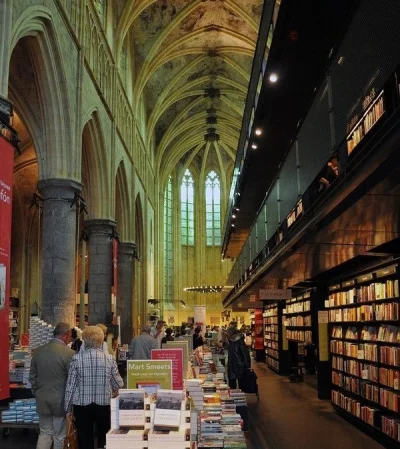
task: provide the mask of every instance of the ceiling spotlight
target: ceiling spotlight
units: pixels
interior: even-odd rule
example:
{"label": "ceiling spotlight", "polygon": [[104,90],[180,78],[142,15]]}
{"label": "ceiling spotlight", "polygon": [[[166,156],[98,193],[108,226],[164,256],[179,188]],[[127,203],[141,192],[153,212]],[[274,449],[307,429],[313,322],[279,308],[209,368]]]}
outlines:
{"label": "ceiling spotlight", "polygon": [[232,223],[231,226],[234,227],[235,227],[235,224]]}
{"label": "ceiling spotlight", "polygon": [[235,216],[233,213],[232,218],[236,218],[236,214]]}
{"label": "ceiling spotlight", "polygon": [[259,128],[258,127],[255,131],[255,133],[258,137],[259,136],[262,134],[262,130]]}
{"label": "ceiling spotlight", "polygon": [[269,77],[269,80],[272,84],[273,83],[277,82],[278,78],[278,75],[275,73],[271,73]]}
{"label": "ceiling spotlight", "polygon": [[236,209],[236,211],[239,211],[240,210],[237,206]]}
{"label": "ceiling spotlight", "polygon": [[256,150],[258,148],[257,144],[253,143],[251,146],[252,149]]}

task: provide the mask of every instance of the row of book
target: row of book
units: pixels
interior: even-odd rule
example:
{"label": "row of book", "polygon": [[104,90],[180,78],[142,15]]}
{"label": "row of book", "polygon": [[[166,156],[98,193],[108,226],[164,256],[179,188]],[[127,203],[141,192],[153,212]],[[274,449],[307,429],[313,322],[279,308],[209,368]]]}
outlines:
{"label": "row of book", "polygon": [[268,356],[267,355],[266,360],[267,365],[279,371],[279,361],[275,359]]}
{"label": "row of book", "polygon": [[270,333],[267,331],[264,336],[264,342],[266,343],[268,341],[273,341],[278,342],[279,338],[279,334],[274,332],[275,333]]}
{"label": "row of book", "polygon": [[357,340],[358,338],[358,328],[354,326],[347,327],[339,326],[333,326],[331,332],[331,337],[333,338],[346,339]]}
{"label": "row of book", "polygon": [[364,302],[377,300],[381,300],[391,298],[395,298],[399,297],[399,283],[398,279],[390,279],[383,282],[379,282],[373,283],[369,285],[361,286],[358,291],[357,298],[358,296],[358,302]]}
{"label": "row of book", "polygon": [[400,411],[399,410],[399,401],[400,397],[399,394],[395,393],[394,391],[385,389],[386,388],[381,388],[380,391],[380,399],[379,404],[387,408],[396,412]]}
{"label": "row of book", "polygon": [[333,390],[332,389],[331,394],[332,403],[343,409],[349,413],[366,422],[372,426],[374,426],[376,422],[376,418],[379,413],[378,409],[373,407],[362,405],[360,401],[350,397],[346,395],[339,391]]}
{"label": "row of book", "polygon": [[279,343],[278,341],[268,340],[265,343],[266,348],[269,348],[277,350],[279,349]]}
{"label": "row of book", "polygon": [[399,283],[398,279],[389,279],[383,282],[377,282],[367,285],[363,285],[358,288],[352,288],[348,290],[335,292],[330,294],[328,299],[325,303],[325,307],[335,307],[373,301],[378,301],[393,298],[399,298]]}
{"label": "row of book", "polygon": [[337,355],[342,355],[347,357],[351,357],[362,360],[378,361],[378,346],[375,344],[364,343],[362,344],[346,342],[339,340],[330,340],[330,352]]}
{"label": "row of book", "polygon": [[285,322],[285,326],[309,327],[311,326],[311,315],[304,316],[300,315],[298,316],[291,316],[286,318]]}
{"label": "row of book", "polygon": [[381,428],[382,432],[397,441],[400,442],[400,419],[386,416],[381,416]]}
{"label": "row of book", "polygon": [[305,342],[312,341],[312,331],[310,330],[305,331],[303,330],[299,330],[287,329],[286,332],[286,338],[290,340],[295,340]]}
{"label": "row of book", "polygon": [[278,325],[265,325],[265,332],[273,332],[277,333],[278,331]]}
{"label": "row of book", "polygon": [[277,307],[271,307],[273,308],[269,308],[265,310],[264,309],[263,315],[264,319],[266,317],[277,317],[278,315],[278,311]]}
{"label": "row of book", "polygon": [[400,366],[400,347],[386,346],[380,346],[379,351],[380,363],[398,367]]}
{"label": "row of book", "polygon": [[311,297],[311,292],[309,291],[301,295],[299,295],[287,300],[286,303],[288,304],[300,302],[306,300]]}
{"label": "row of book", "polygon": [[272,316],[268,317],[263,317],[264,325],[271,324],[278,324],[278,317],[276,316]]}
{"label": "row of book", "polygon": [[267,348],[265,351],[265,352],[267,355],[276,359],[279,359],[279,351],[273,349]]}
{"label": "row of book", "polygon": [[399,390],[400,378],[400,371],[396,369],[387,368],[383,367],[379,367],[379,382],[380,384],[394,389],[395,390]]}
{"label": "row of book", "polygon": [[348,322],[371,321],[375,321],[375,314],[373,305],[361,305],[355,308],[333,309],[329,310],[329,322]]}
{"label": "row of book", "polygon": [[377,383],[378,382],[379,374],[378,367],[369,363],[363,362],[357,361],[359,360],[348,359],[338,356],[332,356],[332,368],[339,371],[367,380]]}
{"label": "row of book", "polygon": [[341,326],[333,326],[331,333],[332,338],[343,338],[349,340],[356,340],[360,337],[361,340],[368,341],[374,341],[400,343],[400,327],[392,325],[382,325],[378,326],[363,326],[360,333],[359,329],[355,326],[344,328]]}
{"label": "row of book", "polygon": [[285,313],[287,314],[298,313],[309,311],[311,310],[311,301],[309,300],[307,301],[303,301],[296,303],[291,304],[287,304],[286,307]]}

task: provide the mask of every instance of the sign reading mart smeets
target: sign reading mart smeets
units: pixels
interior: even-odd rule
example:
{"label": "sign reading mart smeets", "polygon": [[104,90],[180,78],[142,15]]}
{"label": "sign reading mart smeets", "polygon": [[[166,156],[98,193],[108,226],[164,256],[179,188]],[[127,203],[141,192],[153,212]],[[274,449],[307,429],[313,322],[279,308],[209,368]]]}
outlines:
{"label": "sign reading mart smeets", "polygon": [[284,300],[291,299],[292,295],[292,293],[290,289],[259,289],[259,299],[262,300]]}

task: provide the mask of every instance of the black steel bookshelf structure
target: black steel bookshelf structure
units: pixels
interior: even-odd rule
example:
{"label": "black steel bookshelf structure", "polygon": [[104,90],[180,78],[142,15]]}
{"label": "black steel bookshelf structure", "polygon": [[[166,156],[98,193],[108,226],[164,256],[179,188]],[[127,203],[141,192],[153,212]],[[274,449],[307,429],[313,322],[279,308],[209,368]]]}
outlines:
{"label": "black steel bookshelf structure", "polygon": [[329,314],[329,343],[332,387],[331,398],[334,408],[342,415],[357,425],[387,447],[400,447],[400,319],[399,264],[392,263],[330,285],[328,299],[324,302]]}
{"label": "black steel bookshelf structure", "polygon": [[284,318],[283,314],[284,306],[284,301],[277,301],[275,302],[269,302],[264,304],[263,318],[264,330],[264,344],[266,357],[265,360],[268,367],[272,370],[281,375],[288,375],[288,342],[286,336],[286,329],[284,325]]}

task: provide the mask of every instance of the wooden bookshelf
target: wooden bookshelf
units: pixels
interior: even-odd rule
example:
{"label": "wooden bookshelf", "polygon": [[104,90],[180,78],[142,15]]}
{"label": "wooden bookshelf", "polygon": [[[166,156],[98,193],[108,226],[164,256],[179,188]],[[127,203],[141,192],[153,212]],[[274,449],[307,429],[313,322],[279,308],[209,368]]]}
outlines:
{"label": "wooden bookshelf", "polygon": [[264,336],[264,344],[266,357],[265,360],[268,367],[272,370],[279,374],[286,374],[288,369],[287,364],[287,342],[285,334],[285,330],[283,324],[283,302],[272,302],[274,303],[265,304],[263,314]]}
{"label": "wooden bookshelf", "polygon": [[398,265],[394,264],[330,286],[328,299],[324,302],[329,314],[329,343],[332,387],[331,398],[334,408],[346,416],[351,415],[352,419],[360,422],[366,430],[372,431],[387,445],[400,448],[400,304]]}

